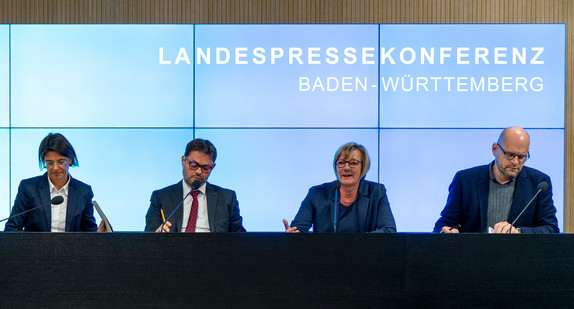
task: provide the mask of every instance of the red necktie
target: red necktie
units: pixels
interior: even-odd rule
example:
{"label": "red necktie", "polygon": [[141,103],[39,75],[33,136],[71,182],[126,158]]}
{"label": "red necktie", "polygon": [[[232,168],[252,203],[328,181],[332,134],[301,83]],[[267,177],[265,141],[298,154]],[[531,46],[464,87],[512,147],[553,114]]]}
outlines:
{"label": "red necktie", "polygon": [[197,197],[200,192],[199,190],[196,190],[191,192],[193,199],[190,214],[186,228],[185,232],[195,232],[196,225],[197,221],[198,209],[198,199]]}

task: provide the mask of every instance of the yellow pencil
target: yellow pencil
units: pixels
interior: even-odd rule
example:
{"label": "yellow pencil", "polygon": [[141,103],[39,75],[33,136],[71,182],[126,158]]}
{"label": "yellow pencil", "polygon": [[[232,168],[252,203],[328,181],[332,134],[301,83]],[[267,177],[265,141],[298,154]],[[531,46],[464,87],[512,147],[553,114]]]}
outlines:
{"label": "yellow pencil", "polygon": [[161,209],[161,216],[162,214],[163,223],[167,222],[166,221],[163,209]]}

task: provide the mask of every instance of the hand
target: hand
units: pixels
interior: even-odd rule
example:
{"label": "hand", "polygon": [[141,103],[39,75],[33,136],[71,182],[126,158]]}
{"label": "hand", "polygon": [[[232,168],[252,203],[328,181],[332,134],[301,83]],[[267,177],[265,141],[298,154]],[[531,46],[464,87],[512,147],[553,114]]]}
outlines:
{"label": "hand", "polygon": [[441,230],[441,233],[460,233],[458,229],[457,228],[453,228],[448,226],[444,226]]}
{"label": "hand", "polygon": [[104,221],[105,220],[101,220],[101,221],[97,229],[97,232],[105,232],[107,231],[106,228]]}
{"label": "hand", "polygon": [[[165,224],[159,225],[161,226],[156,229],[156,232],[162,232],[169,233],[170,231],[170,227],[173,225],[168,221],[166,221]],[[163,231],[162,229],[163,226]]]}
{"label": "hand", "polygon": [[285,232],[288,233],[297,233],[301,232],[296,228],[298,227],[290,227],[286,219],[283,219],[283,221],[285,228]]}
{"label": "hand", "polygon": [[[509,229],[511,228],[511,224],[507,222],[499,222],[494,225],[494,233],[508,233]],[[516,228],[512,226],[511,234],[512,233],[518,233],[518,231]]]}

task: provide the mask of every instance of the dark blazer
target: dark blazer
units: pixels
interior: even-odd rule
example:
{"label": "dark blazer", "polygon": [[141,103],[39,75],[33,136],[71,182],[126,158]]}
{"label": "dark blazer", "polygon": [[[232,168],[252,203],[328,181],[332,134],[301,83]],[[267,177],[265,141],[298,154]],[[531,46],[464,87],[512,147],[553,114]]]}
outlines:
{"label": "dark blazer", "polygon": [[[471,168],[457,172],[449,188],[449,194],[446,205],[434,227],[434,232],[440,232],[443,226],[452,226],[458,224],[462,225],[460,232],[475,233],[481,233],[486,231],[487,227],[488,196],[489,186],[489,172],[490,164]],[[521,229],[523,233],[558,233],[559,229],[557,225],[556,210],[552,198],[552,188],[549,176],[535,169],[524,166],[520,173],[515,178],[515,189],[512,204],[507,222],[512,223],[536,193],[541,182],[546,182],[550,185],[545,192],[541,192],[533,203],[529,206],[518,220],[515,225]]]}
{"label": "dark blazer", "polygon": [[[206,188],[207,206],[209,226],[211,232],[244,232],[246,231],[242,224],[242,220],[235,192],[231,190],[207,183]],[[146,215],[146,221],[145,232],[154,232],[160,227],[163,222],[161,212],[163,208],[166,219],[174,210],[182,200],[183,196],[182,180],[178,183],[159,190],[154,191],[150,199],[151,204]],[[169,232],[180,232],[183,222],[183,206],[180,206],[170,220],[172,224]]]}
{"label": "dark blazer", "polygon": [[[396,232],[396,227],[394,218],[392,214],[384,185],[370,181],[362,180],[359,185],[357,202],[359,221],[358,231],[363,232],[385,232],[389,233]],[[333,232],[333,216],[335,201],[335,192],[333,182],[311,187],[309,192],[303,201],[298,212],[291,224],[291,228],[295,226],[300,232],[308,232],[312,225],[314,232]]]}
{"label": "dark blazer", "polygon": [[[19,186],[18,190],[11,213],[13,215],[20,213],[38,206],[45,206],[19,216],[14,217],[9,219],[5,226],[5,231],[21,231],[50,232],[51,228],[51,203],[49,183],[47,173],[44,175],[22,180]],[[71,177],[68,189],[68,196],[65,228],[66,232],[95,232],[97,227],[93,213],[93,209],[92,200],[94,195],[90,186]]]}

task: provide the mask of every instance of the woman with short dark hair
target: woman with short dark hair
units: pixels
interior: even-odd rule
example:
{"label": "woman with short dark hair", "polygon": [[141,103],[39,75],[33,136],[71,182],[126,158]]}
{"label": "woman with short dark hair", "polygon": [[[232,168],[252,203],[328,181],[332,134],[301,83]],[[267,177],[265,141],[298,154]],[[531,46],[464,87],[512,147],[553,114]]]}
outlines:
{"label": "woman with short dark hair", "polygon": [[92,199],[94,195],[90,186],[71,177],[68,170],[70,166],[78,166],[78,160],[74,149],[70,143],[61,133],[50,133],[40,143],[38,154],[41,169],[46,168],[47,172],[42,175],[27,179],[21,180],[11,213],[11,216],[5,226],[5,231],[67,232],[96,232],[97,227],[93,213]]}

